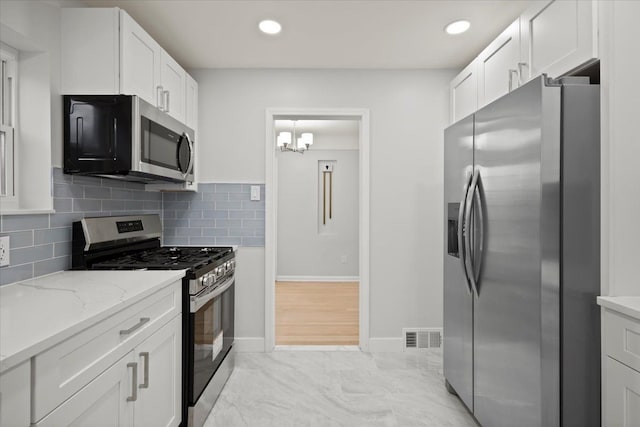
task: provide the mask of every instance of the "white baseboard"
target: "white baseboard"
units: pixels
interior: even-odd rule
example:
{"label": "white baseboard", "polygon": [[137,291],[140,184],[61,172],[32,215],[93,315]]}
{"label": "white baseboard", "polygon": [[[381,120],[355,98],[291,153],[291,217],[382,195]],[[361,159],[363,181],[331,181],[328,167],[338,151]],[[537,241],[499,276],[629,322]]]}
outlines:
{"label": "white baseboard", "polygon": [[286,276],[277,276],[275,281],[288,282],[359,282],[359,276]]}
{"label": "white baseboard", "polygon": [[403,337],[395,338],[387,337],[389,338],[369,338],[369,352],[373,353],[394,352],[403,352],[404,342]]}
{"label": "white baseboard", "polygon": [[236,337],[234,340],[234,347],[236,352],[265,352],[265,341],[263,337]]}

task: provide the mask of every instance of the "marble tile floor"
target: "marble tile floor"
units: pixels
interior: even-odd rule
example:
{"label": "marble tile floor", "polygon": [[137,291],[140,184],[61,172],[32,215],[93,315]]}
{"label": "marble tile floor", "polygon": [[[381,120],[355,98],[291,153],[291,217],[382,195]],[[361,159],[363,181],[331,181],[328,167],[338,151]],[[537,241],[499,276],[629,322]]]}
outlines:
{"label": "marble tile floor", "polygon": [[393,426],[402,427],[422,426],[453,427],[478,426],[458,399],[447,392],[443,383],[441,350],[431,349],[423,352],[401,353],[364,353],[357,351],[275,351],[271,353],[239,353],[234,371],[206,422],[204,427],[332,427],[336,426],[361,427]]}

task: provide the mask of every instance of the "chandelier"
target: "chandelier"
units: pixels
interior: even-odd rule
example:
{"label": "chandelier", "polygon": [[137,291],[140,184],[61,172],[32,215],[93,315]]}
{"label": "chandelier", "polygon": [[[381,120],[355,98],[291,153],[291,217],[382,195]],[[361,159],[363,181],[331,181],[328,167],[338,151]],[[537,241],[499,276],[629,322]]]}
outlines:
{"label": "chandelier", "polygon": [[279,133],[276,139],[277,145],[282,152],[288,151],[303,154],[305,150],[308,150],[313,143],[313,134],[309,132],[300,133],[300,137],[296,137],[296,121],[293,121],[293,132],[283,131]]}

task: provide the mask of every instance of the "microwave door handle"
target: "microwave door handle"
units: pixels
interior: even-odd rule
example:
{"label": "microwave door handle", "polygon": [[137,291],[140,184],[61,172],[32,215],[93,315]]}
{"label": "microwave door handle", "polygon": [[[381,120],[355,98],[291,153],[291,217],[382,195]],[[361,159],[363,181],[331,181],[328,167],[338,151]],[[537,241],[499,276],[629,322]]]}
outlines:
{"label": "microwave door handle", "polygon": [[189,165],[186,172],[184,173],[184,177],[188,176],[192,171],[194,166],[194,159],[195,161],[194,154],[194,147],[193,143],[189,137],[189,136],[185,131],[184,136],[189,144],[190,156]]}

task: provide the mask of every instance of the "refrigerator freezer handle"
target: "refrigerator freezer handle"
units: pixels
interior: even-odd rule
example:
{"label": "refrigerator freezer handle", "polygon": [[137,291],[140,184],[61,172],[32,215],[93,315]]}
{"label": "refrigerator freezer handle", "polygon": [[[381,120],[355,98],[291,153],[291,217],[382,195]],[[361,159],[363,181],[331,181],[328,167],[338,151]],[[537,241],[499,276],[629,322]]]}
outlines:
{"label": "refrigerator freezer handle", "polygon": [[471,185],[472,174],[470,174],[467,179],[463,192],[464,196],[463,200],[459,203],[458,222],[458,231],[457,235],[458,241],[458,249],[460,256],[461,267],[465,276],[465,281],[467,286],[467,290],[470,295],[472,294],[470,279],[467,272],[466,263],[466,257],[467,257],[464,240],[464,217],[465,207],[468,202],[468,196]]}
{"label": "refrigerator freezer handle", "polygon": [[471,216],[473,205],[475,190],[478,184],[479,172],[474,170],[473,178],[471,184],[468,189],[466,197],[467,202],[465,208],[464,220],[467,225],[465,232],[464,250],[466,251],[465,258],[465,270],[474,294],[478,298],[478,293],[472,261],[473,257],[471,235]]}
{"label": "refrigerator freezer handle", "polygon": [[484,243],[484,208],[482,200],[480,171],[478,168],[477,173],[478,178],[476,186],[474,190],[475,200],[475,207],[474,207],[478,214],[478,242],[477,246],[478,250],[474,255],[472,262],[476,290],[476,295],[479,295],[479,279],[483,261]]}

